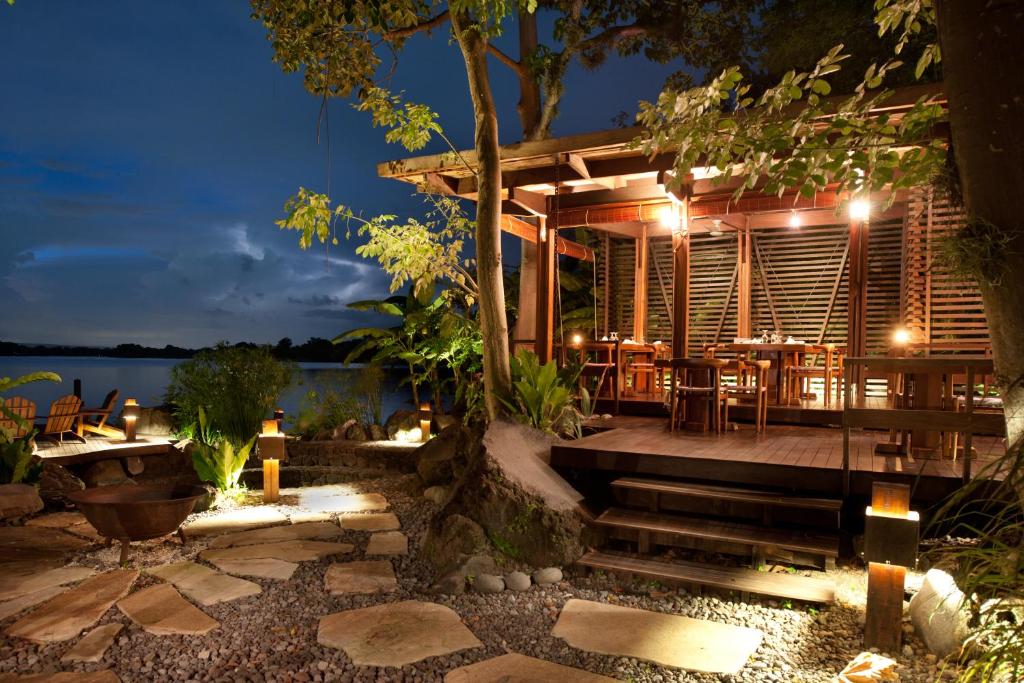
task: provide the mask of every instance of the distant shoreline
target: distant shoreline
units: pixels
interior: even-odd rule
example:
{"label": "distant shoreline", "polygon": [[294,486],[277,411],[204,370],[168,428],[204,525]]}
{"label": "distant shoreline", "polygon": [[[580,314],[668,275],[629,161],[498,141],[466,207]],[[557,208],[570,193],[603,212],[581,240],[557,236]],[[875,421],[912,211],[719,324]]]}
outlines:
{"label": "distant shoreline", "polygon": [[[39,344],[28,344],[0,341],[0,357],[31,357],[35,356],[115,358],[130,359],[189,359],[207,348],[192,349],[168,345],[161,348],[144,346],[136,344],[122,344],[112,347],[95,347]],[[282,340],[276,345],[259,345],[247,342],[238,342],[234,347],[266,347],[279,359],[300,362],[342,363],[358,341],[347,341],[336,345],[326,339],[312,338],[300,345],[293,345],[289,339]]]}

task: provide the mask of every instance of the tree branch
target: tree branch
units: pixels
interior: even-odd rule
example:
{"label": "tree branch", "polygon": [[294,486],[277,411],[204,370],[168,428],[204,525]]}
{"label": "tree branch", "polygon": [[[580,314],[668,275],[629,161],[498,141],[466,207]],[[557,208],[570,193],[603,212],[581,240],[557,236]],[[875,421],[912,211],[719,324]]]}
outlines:
{"label": "tree branch", "polygon": [[487,46],[488,52],[494,56],[503,64],[514,71],[519,75],[523,74],[525,68],[522,63],[513,59],[492,43],[488,41]]}
{"label": "tree branch", "polygon": [[410,26],[391,30],[384,34],[385,39],[391,41],[406,38],[419,32],[425,31],[429,31],[443,24],[449,20],[449,10],[445,10],[434,17]]}
{"label": "tree branch", "polygon": [[584,51],[596,47],[609,45],[614,43],[619,40],[638,36],[658,32],[658,28],[637,24],[629,24],[610,27],[602,32],[584,40],[574,46],[574,51]]}

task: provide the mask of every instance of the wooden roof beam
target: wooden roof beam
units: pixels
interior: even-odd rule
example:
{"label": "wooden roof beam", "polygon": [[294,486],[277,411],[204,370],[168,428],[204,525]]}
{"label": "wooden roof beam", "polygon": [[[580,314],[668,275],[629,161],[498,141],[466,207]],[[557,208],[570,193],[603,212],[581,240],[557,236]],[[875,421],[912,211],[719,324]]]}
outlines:
{"label": "wooden roof beam", "polygon": [[[503,214],[501,218],[501,227],[503,231],[535,244],[538,240],[538,228],[533,225],[514,216]],[[555,247],[557,253],[588,262],[595,262],[595,257],[593,250],[578,243],[561,237],[557,237]]]}

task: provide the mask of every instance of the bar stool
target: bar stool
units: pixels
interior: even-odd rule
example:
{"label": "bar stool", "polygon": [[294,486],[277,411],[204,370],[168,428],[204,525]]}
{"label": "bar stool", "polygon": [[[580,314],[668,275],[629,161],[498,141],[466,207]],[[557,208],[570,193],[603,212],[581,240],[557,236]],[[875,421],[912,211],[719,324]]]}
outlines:
{"label": "bar stool", "polygon": [[704,418],[705,429],[720,434],[722,430],[719,408],[721,400],[721,372],[727,362],[721,359],[693,358],[678,358],[667,362],[671,368],[670,387],[670,431],[674,433],[679,425],[685,425],[689,404],[705,403],[706,407]]}
{"label": "bar stool", "polygon": [[737,361],[742,367],[741,372],[753,379],[753,383],[725,387],[721,398],[724,424],[728,425],[729,399],[753,398],[755,407],[755,428],[757,433],[762,433],[766,430],[768,399],[768,371],[770,367],[770,360],[747,360],[745,361]]}

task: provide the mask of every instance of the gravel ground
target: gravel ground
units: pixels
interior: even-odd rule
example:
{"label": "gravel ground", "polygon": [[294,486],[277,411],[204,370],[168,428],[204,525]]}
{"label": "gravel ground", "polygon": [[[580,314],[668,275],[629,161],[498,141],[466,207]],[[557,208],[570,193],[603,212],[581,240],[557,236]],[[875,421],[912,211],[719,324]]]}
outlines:
{"label": "gravel ground", "polygon": [[[510,591],[489,595],[436,596],[429,592],[432,575],[427,565],[416,558],[416,549],[434,505],[420,498],[415,476],[395,476],[352,483],[353,492],[379,492],[386,495],[410,540],[410,556],[392,558],[400,589],[385,596],[331,596],[324,590],[324,573],[331,560],[303,563],[289,582],[252,579],[264,588],[260,595],[202,608],[222,626],[205,637],[150,636],[112,607],[99,623],[122,622],[126,626],[100,664],[61,665],[59,661],[75,640],[42,647],[6,636],[0,642],[0,671],[21,673],[112,668],[126,681],[439,681],[455,667],[513,651],[593,671],[624,681],[780,681],[793,682],[830,681],[861,649],[865,572],[843,567],[830,573],[837,583],[839,601],[825,609],[755,598],[748,603],[708,595],[696,596],[644,582],[623,586],[610,577],[568,575],[560,584],[518,593]],[[573,597],[759,628],[766,637],[751,661],[736,677],[693,674],[626,658],[597,655],[575,650],[550,634],[561,607]],[[334,612],[405,599],[435,600],[454,609],[486,647],[433,658],[397,670],[354,666],[344,652],[316,644],[318,618]],[[902,681],[931,681],[955,678],[954,672],[930,656],[917,638],[908,633],[898,659]],[[175,540],[141,544],[132,554],[136,566],[152,566],[194,557],[207,543],[199,539],[182,548]],[[75,561],[101,570],[116,567],[116,547],[81,554]],[[369,533],[346,530],[340,540],[357,544],[354,552],[343,559],[361,558]],[[158,582],[143,575],[133,590]],[[286,515],[298,509],[282,505]]]}

